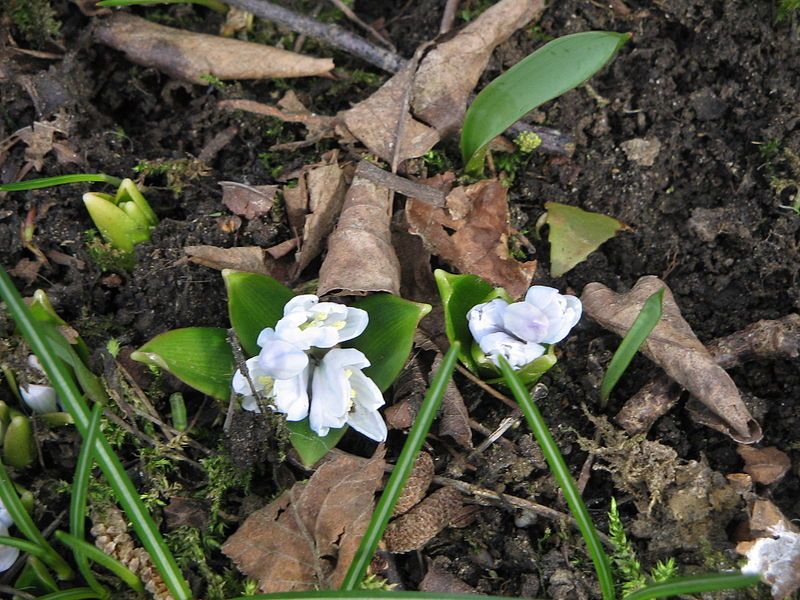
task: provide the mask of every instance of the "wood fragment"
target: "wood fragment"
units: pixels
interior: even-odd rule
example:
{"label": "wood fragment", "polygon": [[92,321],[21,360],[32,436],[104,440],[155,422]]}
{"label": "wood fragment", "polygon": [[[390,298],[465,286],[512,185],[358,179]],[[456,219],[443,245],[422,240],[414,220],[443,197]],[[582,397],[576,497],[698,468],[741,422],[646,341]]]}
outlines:
{"label": "wood fragment", "polygon": [[373,164],[363,160],[359,165],[360,175],[378,185],[400,193],[405,196],[415,198],[430,203],[431,205],[439,207],[444,206],[445,200],[445,194],[440,190],[432,186],[418,182],[409,179],[389,172],[380,168]]}
{"label": "wood fragment", "polygon": [[439,31],[440,35],[448,33],[452,29],[460,2],[460,0],[446,0],[445,6],[440,24]]}

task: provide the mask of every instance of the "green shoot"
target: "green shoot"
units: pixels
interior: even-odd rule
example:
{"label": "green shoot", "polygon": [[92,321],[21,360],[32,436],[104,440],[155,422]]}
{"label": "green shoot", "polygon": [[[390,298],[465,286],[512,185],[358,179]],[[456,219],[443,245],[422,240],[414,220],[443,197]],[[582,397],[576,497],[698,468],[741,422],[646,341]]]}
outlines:
{"label": "green shoot", "polygon": [[645,302],[639,314],[620,344],[609,364],[608,368],[601,384],[601,406],[605,406],[612,391],[629,365],[636,353],[657,324],[661,317],[664,289],[662,288],[650,296]]}
{"label": "green shoot", "polygon": [[[132,524],[143,545],[148,552],[175,600],[189,600],[191,596],[188,585],[180,572],[155,523],[143,504],[136,489],[119,459],[112,450],[104,436],[98,435],[94,449],[96,459]],[[72,415],[77,429],[84,437],[88,435],[90,415],[80,392],[66,367],[54,350],[42,325],[34,319],[4,268],[0,267],[0,297],[5,301],[7,309],[29,346],[38,357],[48,378],[68,411]],[[16,516],[13,512],[12,517],[19,526]],[[27,531],[20,529],[27,535]]]}
{"label": "green shoot", "polygon": [[646,585],[646,579],[643,573],[637,556],[624,530],[617,506],[616,500],[613,496],[608,514],[609,520],[609,540],[613,547],[612,560],[615,573],[621,584],[623,598]]}
{"label": "green shoot", "polygon": [[40,596],[39,596],[37,600],[79,600],[96,599],[100,598],[95,591],[88,588],[74,588]]}
{"label": "green shoot", "polygon": [[134,591],[140,594],[144,594],[145,590],[143,585],[139,578],[131,571],[116,559],[108,555],[100,549],[85,541],[62,531],[56,531],[54,535],[58,540],[72,549],[74,553],[83,555],[87,558],[96,562],[110,571],[127,585]]}
{"label": "green shoot", "polygon": [[76,174],[42,178],[0,185],[0,191],[7,192],[12,192],[41,189],[51,187],[68,184],[87,182],[100,182],[107,183],[116,187],[120,186],[123,183],[121,179],[102,173],[96,174]]}
{"label": "green shoot", "polygon": [[654,583],[662,583],[674,578],[677,577],[677,569],[674,558],[672,556],[665,562],[659,560],[651,571],[650,576]]}
{"label": "green shoot", "polygon": [[603,600],[614,600],[616,596],[613,579],[608,556],[603,548],[601,541],[575,482],[571,475],[564,459],[538,408],[517,374],[502,355],[499,358],[501,372],[505,381],[519,405],[544,455],[550,469],[564,495],[571,512],[586,543],[589,554],[592,559],[600,585]]}
{"label": "green shoot", "polygon": [[158,219],[141,193],[133,182],[129,179],[124,179],[119,187],[115,196],[97,192],[90,192],[83,195],[83,200],[92,220],[105,240],[113,247],[127,253],[132,253],[135,246],[150,239],[151,229],[158,223]]}
{"label": "green shoot", "polygon": [[391,475],[378,502],[353,560],[343,581],[340,589],[347,592],[358,589],[365,576],[370,563],[419,452],[440,406],[449,381],[453,372],[461,345],[455,341],[445,356],[424,398],[418,414]]}
{"label": "green shoot", "polygon": [[715,591],[746,588],[757,584],[760,580],[759,575],[745,575],[738,571],[707,574],[697,576],[679,577],[663,583],[655,583],[626,596],[625,600],[650,600],[658,598],[666,598],[688,594],[696,594]]}
{"label": "green shoot", "polygon": [[110,7],[115,7],[137,5],[145,5],[143,6],[166,4],[172,4],[191,3],[200,5],[221,13],[226,13],[228,9],[227,5],[216,0],[103,0],[97,3],[97,6]]}
{"label": "green shoot", "polygon": [[171,418],[173,427],[179,431],[185,431],[188,426],[187,412],[185,402],[183,396],[180,392],[176,392],[170,395],[169,399],[171,410]]}

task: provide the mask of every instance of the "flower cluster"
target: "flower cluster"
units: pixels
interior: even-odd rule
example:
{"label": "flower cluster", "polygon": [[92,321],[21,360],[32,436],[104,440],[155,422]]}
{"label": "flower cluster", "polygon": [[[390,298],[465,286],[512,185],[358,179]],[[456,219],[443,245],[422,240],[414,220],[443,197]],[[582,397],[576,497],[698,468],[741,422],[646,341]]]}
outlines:
{"label": "flower cluster", "polygon": [[544,286],[533,286],[528,291],[523,302],[510,303],[500,298],[473,307],[467,314],[470,331],[483,353],[499,366],[498,357],[502,354],[514,369],[519,369],[546,353],[544,344],[554,344],[564,339],[580,318],[582,310],[581,301],[573,296],[560,294],[556,289]]}
{"label": "flower cluster", "polygon": [[[237,369],[232,381],[232,390],[243,396],[242,407],[259,413],[259,399],[263,399],[273,410],[286,414],[287,421],[299,421],[308,417],[310,428],[321,437],[327,435],[330,429],[347,425],[376,441],[385,441],[387,432],[386,425],[378,410],[384,403],[382,393],[374,382],[361,371],[370,365],[365,355],[356,349],[335,347],[340,343],[357,337],[366,329],[369,315],[363,310],[329,302],[320,302],[316,295],[301,295],[293,298],[284,306],[284,315],[273,328],[266,328],[260,333],[257,342],[262,351],[256,356],[246,361],[247,376]],[[319,360],[320,350],[327,350]]]}

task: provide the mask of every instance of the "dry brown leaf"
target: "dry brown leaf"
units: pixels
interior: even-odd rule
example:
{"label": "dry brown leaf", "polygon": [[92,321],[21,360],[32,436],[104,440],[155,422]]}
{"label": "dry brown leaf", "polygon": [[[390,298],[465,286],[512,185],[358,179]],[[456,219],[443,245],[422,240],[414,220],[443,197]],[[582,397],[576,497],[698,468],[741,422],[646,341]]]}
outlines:
{"label": "dry brown leaf", "polygon": [[444,487],[434,492],[409,512],[390,523],[386,528],[383,539],[388,551],[395,553],[403,553],[420,549],[455,519],[462,514],[463,500],[461,493],[450,487]]}
{"label": "dry brown leaf", "polygon": [[394,157],[398,126],[402,117],[402,132],[397,158],[398,163],[406,159],[422,156],[438,142],[440,137],[437,131],[414,119],[407,111],[404,100],[413,81],[414,75],[414,65],[412,61],[389,80],[366,100],[339,114],[346,128],[372,152],[382,159],[391,163]]}
{"label": "dry brown leaf", "polygon": [[394,508],[393,516],[403,515],[419,503],[425,496],[434,475],[434,463],[432,457],[427,452],[421,451],[417,458]]}
{"label": "dry brown leaf", "polygon": [[221,248],[208,245],[184,246],[184,251],[188,258],[189,262],[219,270],[228,269],[269,275],[277,280],[285,282],[289,279],[287,265],[274,259],[260,247],[247,247]]}
{"label": "dry brown leaf", "polygon": [[472,273],[480,276],[496,286],[503,286],[512,297],[520,297],[524,295],[536,270],[536,261],[521,263],[508,254],[507,241],[509,233],[507,190],[496,180],[485,180],[472,185],[453,189],[447,197],[446,208],[438,208],[410,198],[405,209],[411,232],[420,236],[433,254],[437,255],[462,273]]}
{"label": "dry brown leaf", "polygon": [[337,227],[328,240],[328,253],[320,269],[318,294],[338,293],[348,295],[359,295],[371,292],[388,292],[399,296],[400,290],[400,265],[391,242],[390,224],[392,205],[392,196],[388,189],[376,185],[360,176],[358,168],[346,196]]}
{"label": "dry brown leaf", "polygon": [[420,363],[419,357],[414,353],[397,379],[393,386],[394,392],[393,403],[384,410],[385,419],[389,428],[404,430],[410,428],[414,421],[421,405],[424,396],[428,388],[428,382]]}
{"label": "dry brown leaf", "polygon": [[304,171],[300,175],[296,186],[292,187],[283,186],[283,196],[287,214],[287,218],[291,231],[299,235],[303,231],[305,220],[305,216],[308,211],[309,195]]}
{"label": "dry brown leaf", "polygon": [[259,581],[260,590],[266,593],[338,588],[350,564],[371,516],[374,504],[374,495],[381,483],[384,469],[383,450],[379,450],[373,458],[368,460],[345,454],[340,454],[321,465],[308,481],[297,483],[270,504],[250,515],[238,530],[222,546],[223,553],[234,561],[241,572]]}
{"label": "dry brown leaf", "polygon": [[581,298],[585,313],[602,326],[622,336],[626,334],[648,298],[659,289],[665,289],[661,319],[642,346],[641,351],[664,369],[669,376],[687,390],[713,413],[724,429],[725,433],[740,443],[755,443],[762,437],[761,427],[750,414],[730,376],[716,363],[712,355],[698,339],[682,316],[669,288],[656,276],[647,276],[639,279],[633,288],[625,294],[618,294],[599,283],[590,283],[584,289]]}
{"label": "dry brown leaf", "polygon": [[782,479],[791,467],[791,461],[788,455],[775,447],[757,448],[746,446],[738,446],[737,451],[745,462],[743,471],[751,476],[753,481],[766,485],[771,484]]}
{"label": "dry brown leaf", "polygon": [[309,198],[308,203],[308,209],[310,213],[305,219],[301,247],[296,256],[298,273],[307,267],[313,259],[321,254],[324,242],[333,230],[345,199],[349,175],[347,171],[335,163],[311,168],[305,175]]}
{"label": "dry brown leaf", "polygon": [[13,268],[9,269],[9,274],[10,274],[31,284],[38,278],[39,270],[46,264],[39,260],[33,260],[26,258],[22,258]]}
{"label": "dry brown leaf", "polygon": [[227,38],[181,30],[163,26],[127,13],[117,13],[96,25],[95,35],[99,42],[125,53],[131,61],[144,66],[155,68],[171,76],[201,84],[205,83],[202,77],[211,75],[219,80],[280,78],[312,76],[328,73],[334,68],[333,60],[313,58],[263,45]]}
{"label": "dry brown leaf", "polygon": [[[469,423],[469,416],[464,400],[452,378],[449,379],[442,402],[441,411],[439,417],[439,435],[449,437],[463,448],[473,449],[472,433]],[[430,375],[431,379],[438,370],[443,358],[442,354],[437,354],[432,365]]]}
{"label": "dry brown leaf", "polygon": [[464,116],[468,99],[484,71],[494,48],[503,42],[518,29],[540,14],[545,8],[545,0],[502,0],[488,9],[450,40],[437,46],[424,57],[414,78],[412,108],[414,115],[437,130],[442,137],[453,133],[459,129]]}
{"label": "dry brown leaf", "polygon": [[223,189],[222,203],[235,214],[250,220],[268,213],[273,206],[278,187],[277,185],[252,186],[241,183],[229,181],[220,181],[219,184]]}

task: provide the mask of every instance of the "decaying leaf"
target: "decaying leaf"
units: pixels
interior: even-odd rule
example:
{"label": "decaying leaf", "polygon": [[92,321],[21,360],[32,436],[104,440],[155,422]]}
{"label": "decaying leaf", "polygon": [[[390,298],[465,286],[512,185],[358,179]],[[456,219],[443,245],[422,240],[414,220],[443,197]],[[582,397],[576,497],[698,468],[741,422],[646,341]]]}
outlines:
{"label": "decaying leaf", "polygon": [[290,229],[295,233],[299,235],[303,230],[309,202],[309,194],[304,171],[299,175],[297,185],[293,187],[283,186],[283,196],[287,214]]}
{"label": "decaying leaf", "polygon": [[288,281],[288,269],[286,265],[276,260],[263,249],[259,247],[245,247],[223,248],[207,245],[185,246],[184,251],[188,258],[189,262],[219,270],[228,269],[269,275],[280,281]]}
{"label": "decaying leaf", "polygon": [[358,168],[347,193],[337,227],[328,240],[328,252],[320,269],[318,294],[339,293],[347,295],[358,295],[381,291],[399,295],[400,285],[400,265],[391,242],[390,224],[392,207],[391,203],[392,197],[388,189],[376,185],[360,176]]}
{"label": "decaying leaf", "polygon": [[550,243],[550,266],[552,276],[559,277],[584,260],[601,245],[616,234],[621,229],[627,229],[627,226],[613,218],[597,213],[585,211],[579,208],[548,201],[545,205],[546,211],[546,222],[549,227],[548,239]]}
{"label": "decaying leaf", "polygon": [[242,183],[227,181],[220,181],[219,185],[223,187],[223,204],[235,214],[250,220],[269,212],[273,206],[278,187],[274,185],[252,186]]}
{"label": "decaying leaf", "polygon": [[[468,411],[463,398],[452,378],[448,382],[443,399],[439,420],[439,435],[449,437],[463,448],[473,449],[472,432],[470,427]],[[439,353],[434,360],[431,370],[431,378],[437,372],[442,360],[443,356]]]}
{"label": "decaying leaf", "polygon": [[125,53],[131,61],[144,66],[153,67],[171,76],[201,84],[206,82],[203,77],[211,76],[221,80],[280,78],[322,75],[332,70],[334,66],[332,59],[318,59],[258,44],[166,27],[127,13],[118,13],[98,23],[95,32],[98,41]]}
{"label": "decaying leaf", "polygon": [[308,481],[297,483],[268,505],[250,515],[238,530],[222,546],[223,553],[234,561],[240,571],[259,582],[260,590],[266,593],[338,588],[349,566],[368,523],[374,506],[374,495],[381,483],[384,469],[383,451],[379,450],[372,459],[368,460],[345,454],[339,454],[319,467]]}
{"label": "decaying leaf", "polygon": [[775,447],[757,448],[746,446],[738,446],[737,451],[745,462],[744,472],[750,475],[753,481],[766,485],[771,484],[782,479],[791,467],[791,461],[788,455]]}
{"label": "decaying leaf", "polygon": [[388,551],[395,553],[403,553],[421,549],[442,530],[463,514],[463,498],[461,493],[452,488],[445,487],[438,490],[426,498],[409,512],[390,523],[386,528],[383,539]]}
{"label": "decaying leaf", "polygon": [[396,139],[398,135],[398,125],[403,118],[402,128],[397,155],[398,162],[423,155],[435,145],[440,139],[437,131],[416,120],[409,114],[404,101],[414,77],[414,65],[412,61],[368,98],[343,112],[339,116],[350,133],[363,143],[369,150],[384,160],[391,163],[394,157]]}
{"label": "decaying leaf", "polygon": [[406,513],[420,502],[425,496],[432,480],[434,473],[434,464],[431,455],[423,451],[418,455],[414,465],[401,494],[396,504],[393,512],[393,516],[398,516]]}
{"label": "decaying leaf", "polygon": [[683,318],[670,290],[661,280],[654,276],[641,277],[628,293],[618,294],[599,283],[590,283],[584,289],[581,299],[585,313],[605,328],[624,336],[638,315],[646,299],[661,288],[665,288],[662,317],[642,346],[641,351],[664,369],[669,376],[686,389],[715,415],[727,434],[740,443],[755,443],[762,437],[761,429],[744,404],[732,379],[714,360],[711,354],[696,337],[688,324]]}
{"label": "decaying leaf", "polygon": [[345,199],[350,174],[335,162],[332,164],[319,166],[310,169],[305,175],[309,198],[308,203],[309,214],[305,217],[301,249],[297,254],[298,272],[306,268],[312,260],[321,254],[324,242],[333,230]]}
{"label": "decaying leaf", "polygon": [[448,194],[445,208],[438,208],[410,198],[405,209],[411,233],[419,235],[433,254],[437,255],[462,273],[472,273],[482,277],[494,285],[504,287],[511,296],[516,298],[524,295],[536,270],[536,261],[520,262],[509,256],[507,245],[509,233],[507,191],[497,180],[485,180],[469,186],[455,188]]}
{"label": "decaying leaf", "polygon": [[412,356],[401,373],[393,386],[394,392],[393,403],[384,410],[384,415],[389,428],[405,430],[410,428],[413,424],[428,387],[428,382],[418,357],[412,354]]}
{"label": "decaying leaf", "polygon": [[502,0],[485,11],[450,40],[438,45],[426,55],[419,65],[414,81],[412,107],[414,115],[433,127],[443,136],[451,134],[459,129],[465,113],[468,99],[484,71],[494,48],[503,42],[518,29],[524,26],[544,10],[545,2],[541,0]]}

